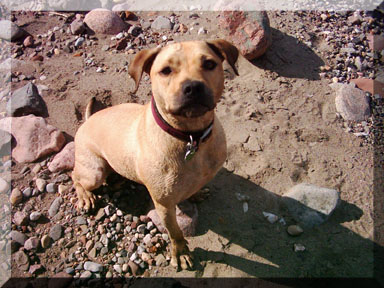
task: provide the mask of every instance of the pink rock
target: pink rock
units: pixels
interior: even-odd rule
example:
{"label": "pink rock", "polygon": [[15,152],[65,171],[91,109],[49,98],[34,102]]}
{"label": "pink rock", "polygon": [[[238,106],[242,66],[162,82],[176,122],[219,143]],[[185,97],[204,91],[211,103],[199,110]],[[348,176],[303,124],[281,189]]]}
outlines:
{"label": "pink rock", "polygon": [[382,35],[367,35],[368,42],[369,46],[372,51],[382,51],[384,48],[384,36]]}
{"label": "pink rock", "polygon": [[24,248],[27,250],[34,250],[38,248],[40,243],[40,240],[36,237],[32,237],[30,238],[25,241]]}
{"label": "pink rock", "polygon": [[381,82],[376,80],[365,78],[358,78],[356,79],[352,79],[351,82],[355,83],[357,87],[361,89],[374,95],[377,94],[382,95],[380,96],[384,97],[384,83]]}
{"label": "pink rock", "polygon": [[[185,237],[186,236],[193,236],[195,235],[198,217],[198,212],[196,204],[192,203],[188,201],[184,201],[176,206],[176,212],[177,222]],[[162,225],[161,220],[158,215],[156,210],[152,208],[147,215],[157,227],[160,232],[164,233],[168,230]]]}
{"label": "pink rock", "polygon": [[219,21],[220,26],[222,27],[225,34],[225,38],[236,46],[244,57],[250,60],[259,57],[265,53],[267,49],[271,44],[272,39],[271,30],[269,24],[269,19],[265,11],[223,11],[220,16]]}
{"label": "pink rock", "polygon": [[25,47],[29,47],[33,46],[34,42],[34,40],[32,36],[28,36],[24,39],[23,44]]}
{"label": "pink rock", "polygon": [[119,33],[127,29],[128,25],[117,15],[113,12],[109,10],[98,8],[100,9],[95,9],[91,11],[85,16],[84,21],[90,29],[91,29],[96,33],[114,35]]}
{"label": "pink rock", "polygon": [[0,129],[12,134],[16,141],[16,145],[12,152],[12,157],[18,162],[22,163],[34,161],[53,152],[58,152],[63,146],[65,142],[65,137],[58,129],[48,124],[47,123],[44,118],[31,115],[20,117],[8,117],[0,120]]}
{"label": "pink rock", "polygon": [[29,219],[28,215],[26,213],[19,211],[18,211],[14,214],[13,219],[13,221],[16,225],[21,226],[23,226],[27,224]]}
{"label": "pink rock", "polygon": [[61,152],[60,152],[56,155],[55,156],[52,161],[48,166],[48,168],[51,172],[55,172],[67,170],[72,170],[74,166],[75,147],[74,142],[70,142],[63,148]]}
{"label": "pink rock", "polygon": [[36,274],[40,272],[41,272],[44,267],[40,264],[33,264],[35,265],[31,265],[28,272],[31,274]]}

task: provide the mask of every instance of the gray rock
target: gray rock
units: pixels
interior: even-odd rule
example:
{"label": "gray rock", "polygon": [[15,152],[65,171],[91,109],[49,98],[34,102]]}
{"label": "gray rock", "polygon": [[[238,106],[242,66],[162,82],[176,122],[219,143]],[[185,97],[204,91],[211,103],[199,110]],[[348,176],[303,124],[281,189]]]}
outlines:
{"label": "gray rock", "polygon": [[164,266],[166,264],[166,260],[163,254],[158,254],[154,259],[156,263],[156,266]]}
{"label": "gray rock", "polygon": [[340,202],[339,192],[333,189],[319,187],[311,184],[301,183],[291,188],[282,198],[284,203],[290,212],[293,218],[303,226],[309,228],[322,224],[329,218]]}
{"label": "gray rock", "polygon": [[16,116],[14,117],[24,116],[29,114],[33,114],[37,116],[47,116],[48,114],[46,105],[43,99],[39,94],[37,87],[31,82],[22,87],[16,90],[12,95],[7,104],[7,112],[9,116]]}
{"label": "gray rock", "polygon": [[39,192],[43,192],[44,191],[47,184],[45,180],[40,178],[38,178],[37,180],[36,178],[35,185],[36,183],[36,188],[37,188]]}
{"label": "gray rock", "polygon": [[80,278],[84,280],[84,279],[88,279],[92,276],[92,272],[88,271],[83,271],[85,272],[81,273]]}
{"label": "gray rock", "polygon": [[25,198],[27,198],[31,197],[32,193],[32,188],[28,187],[29,188],[24,189],[22,193]]}
{"label": "gray rock", "polygon": [[70,24],[71,33],[75,35],[79,35],[83,33],[84,32],[86,28],[83,21],[80,19],[76,19]]}
{"label": "gray rock", "polygon": [[28,223],[29,218],[27,214],[23,212],[19,211],[16,211],[13,217],[13,221],[16,225],[21,226],[27,225]]}
{"label": "gray rock", "polygon": [[57,191],[57,185],[53,183],[50,183],[46,185],[46,191],[49,193],[56,193]]}
{"label": "gray rock", "polygon": [[70,267],[69,267],[65,269],[65,271],[67,274],[74,275],[75,273],[75,272],[74,268]]}
{"label": "gray rock", "polygon": [[85,39],[84,37],[79,37],[75,42],[75,47],[79,47],[84,43]]}
{"label": "gray rock", "polygon": [[98,272],[102,272],[103,270],[103,266],[104,265],[100,264],[94,262],[88,261],[84,263],[84,269],[88,271],[95,272],[95,273]]}
{"label": "gray rock", "polygon": [[63,228],[60,224],[56,224],[50,229],[49,236],[55,241],[59,240],[62,236]]}
{"label": "gray rock", "polygon": [[79,225],[86,225],[87,223],[87,222],[83,216],[78,216],[76,219],[76,224]]}
{"label": "gray rock", "polygon": [[357,88],[355,88],[350,85],[344,85],[336,91],[336,95],[335,102],[337,112],[346,120],[358,121],[362,121],[367,119],[371,114],[369,102],[369,98],[366,96],[365,92]]}
{"label": "gray rock", "polygon": [[61,197],[57,197],[52,203],[48,211],[48,213],[50,217],[54,217],[57,213],[59,211],[60,207],[63,202],[63,199]]}
{"label": "gray rock", "polygon": [[27,237],[22,233],[18,231],[14,230],[10,232],[11,241],[12,240],[13,240],[23,246],[24,245],[26,240],[27,240]]}
{"label": "gray rock", "polygon": [[41,212],[37,211],[35,211],[31,213],[30,216],[30,220],[33,221],[37,221],[41,216],[42,215]]}
{"label": "gray rock", "polygon": [[100,255],[103,256],[107,254],[108,254],[108,248],[106,247],[104,247],[100,249]]}
{"label": "gray rock", "polygon": [[34,250],[38,248],[40,243],[40,240],[36,237],[32,237],[30,238],[25,241],[24,248],[27,250]]}
{"label": "gray rock", "polygon": [[[0,130],[0,150],[2,150],[5,152],[1,154],[3,155],[7,155],[10,154],[11,150],[11,138],[12,138],[11,134],[6,131],[2,130]],[[1,186],[0,188],[1,190]]]}
{"label": "gray rock", "polygon": [[122,273],[122,270],[121,265],[115,264],[113,267],[116,272],[120,274]]}
{"label": "gray rock", "polygon": [[[1,178],[0,179],[0,195],[4,195],[9,190],[10,186],[8,182]],[[2,131],[1,129],[0,131]]]}
{"label": "gray rock", "polygon": [[151,28],[157,30],[161,30],[165,29],[170,30],[173,28],[173,25],[171,21],[166,17],[162,16],[158,16],[153,22],[152,21]]}
{"label": "gray rock", "polygon": [[8,20],[1,20],[0,23],[0,38],[9,41],[15,41],[23,37],[27,34],[23,29],[19,27],[14,23]]}
{"label": "gray rock", "polygon": [[29,266],[29,259],[28,255],[27,255],[22,251],[18,251],[13,255],[13,259],[14,259],[16,264],[21,270],[26,271],[28,270]]}

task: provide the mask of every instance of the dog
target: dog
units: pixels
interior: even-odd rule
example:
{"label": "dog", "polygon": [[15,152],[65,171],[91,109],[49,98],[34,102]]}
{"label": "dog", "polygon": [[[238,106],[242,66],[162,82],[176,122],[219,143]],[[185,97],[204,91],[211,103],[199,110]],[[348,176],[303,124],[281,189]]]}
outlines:
{"label": "dog", "polygon": [[181,230],[176,222],[176,204],[191,197],[213,178],[222,166],[227,156],[226,140],[223,128],[215,115],[214,110],[221,97],[224,87],[224,75],[222,63],[225,59],[238,76],[235,64],[239,53],[236,47],[224,40],[219,39],[211,41],[195,41],[175,43],[162,47],[139,51],[131,63],[128,71],[135,84],[136,93],[143,73],[149,73],[152,85],[152,98],[149,104],[143,105],[130,103],[122,104],[104,109],[90,116],[88,111],[86,120],[80,127],[75,136],[75,163],[72,177],[78,199],[77,208],[88,210],[94,208],[96,196],[91,192],[103,184],[108,174],[113,171],[133,181],[145,185],[149,192],[159,216],[168,232],[171,243],[171,265],[184,269],[193,268],[193,259]]}

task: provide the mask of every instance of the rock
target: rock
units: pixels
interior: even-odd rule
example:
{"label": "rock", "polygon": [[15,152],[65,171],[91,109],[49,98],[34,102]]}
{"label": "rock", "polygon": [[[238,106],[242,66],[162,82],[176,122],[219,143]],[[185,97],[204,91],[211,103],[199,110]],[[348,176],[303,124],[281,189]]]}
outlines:
{"label": "rock", "polygon": [[23,197],[28,198],[32,196],[32,190],[33,192],[32,188],[28,187],[29,188],[24,189],[22,193],[23,195]]}
{"label": "rock", "polygon": [[59,211],[60,207],[63,202],[63,201],[62,197],[57,197],[52,203],[49,208],[48,213],[50,217],[54,217],[57,213]]}
{"label": "rock", "polygon": [[72,275],[76,273],[75,272],[74,268],[70,267],[69,267],[65,269],[65,273]]}
{"label": "rock", "polygon": [[[16,145],[12,152],[12,155],[15,160],[21,163],[32,162],[53,152],[58,152],[63,146],[65,142],[65,137],[58,129],[48,124],[43,118],[32,115],[17,117],[8,117],[0,120],[0,129],[4,130],[12,134],[16,141]],[[11,122],[12,124],[12,130],[11,127]]]}
{"label": "rock", "polygon": [[266,212],[262,212],[264,217],[272,224],[276,222],[278,220],[278,216],[274,214]]}
{"label": "rock", "polygon": [[79,225],[87,225],[87,222],[83,216],[78,216],[76,219],[76,224]]}
{"label": "rock", "polygon": [[113,12],[109,10],[105,9],[94,9],[85,16],[84,23],[91,29],[96,33],[112,35],[115,35],[127,29],[128,25],[117,15]]}
{"label": "rock", "polygon": [[41,239],[41,244],[42,248],[46,249],[47,248],[51,245],[51,243],[52,239],[47,235],[44,235]]}
{"label": "rock", "polygon": [[301,183],[291,188],[282,198],[284,203],[290,212],[293,218],[304,226],[310,228],[322,224],[329,218],[340,202],[339,192],[333,189],[318,187],[311,184]]}
{"label": "rock", "polygon": [[48,113],[46,105],[43,99],[39,94],[37,87],[31,82],[13,92],[12,96],[7,103],[7,111],[8,115],[16,117],[23,116],[31,114],[38,116],[47,116]]}
{"label": "rock", "polygon": [[294,251],[297,252],[302,252],[306,250],[305,246],[301,244],[297,243],[297,245],[295,242],[294,247]]}
{"label": "rock", "polygon": [[36,186],[36,188],[37,188],[39,192],[43,192],[45,190],[47,183],[44,179],[38,178],[37,178],[35,182]]}
{"label": "rock", "polygon": [[22,251],[17,251],[13,256],[13,258],[16,264],[20,270],[27,271],[29,267],[29,259],[28,255],[27,255]]}
{"label": "rock", "polygon": [[7,193],[10,188],[10,184],[6,181],[4,179],[0,178],[0,195],[5,195],[3,194]]}
{"label": "rock", "polygon": [[15,41],[25,36],[27,33],[21,28],[14,23],[8,20],[0,20],[0,38],[9,41]]}
{"label": "rock", "polygon": [[56,193],[57,191],[57,187],[55,183],[50,183],[46,185],[46,191],[49,193]]}
{"label": "rock", "polygon": [[64,171],[68,170],[72,170],[74,167],[74,160],[75,146],[73,141],[69,143],[57,154],[56,154],[52,161],[48,166],[49,171],[54,172]]}
{"label": "rock", "polygon": [[161,16],[159,16],[152,22],[151,27],[152,29],[157,30],[161,30],[165,29],[170,30],[173,28],[173,23],[167,17]]}
{"label": "rock", "polygon": [[358,88],[362,90],[370,93],[373,95],[379,94],[380,95],[383,97],[384,97],[384,83],[381,82],[376,80],[365,78],[359,78],[355,79],[352,79],[351,82],[353,82]]}
{"label": "rock", "polygon": [[[177,222],[185,237],[186,236],[194,236],[196,229],[198,217],[198,212],[196,204],[192,203],[188,201],[184,201],[176,206],[176,210]],[[160,232],[165,232],[166,230],[162,224],[160,219],[155,209],[152,209],[147,215],[157,227]]]}
{"label": "rock", "polygon": [[29,268],[29,271],[27,271],[31,274],[37,274],[43,270],[44,268],[44,266],[40,264],[33,264],[35,265],[31,265]]}
{"label": "rock", "polygon": [[25,47],[32,47],[34,43],[34,40],[32,36],[28,36],[24,39],[23,44]]}
{"label": "rock", "polygon": [[29,217],[28,216],[26,213],[20,211],[16,211],[13,217],[13,222],[18,226],[24,226],[28,224]]}
{"label": "rock", "polygon": [[105,212],[104,208],[100,208],[97,213],[95,217],[96,222],[97,221],[99,221],[105,216]]}
{"label": "rock", "polygon": [[30,238],[25,241],[24,248],[27,250],[36,250],[38,248],[40,244],[40,240],[36,237],[32,237]]}
{"label": "rock", "polygon": [[153,259],[155,259],[156,265],[157,266],[164,266],[166,263],[167,262],[163,254],[159,254]]}
{"label": "rock", "polygon": [[9,155],[11,152],[11,141],[12,137],[10,133],[6,132],[7,131],[0,130],[0,150],[3,156],[4,155]]}
{"label": "rock", "polygon": [[74,35],[78,35],[82,34],[85,30],[86,28],[83,21],[80,19],[75,19],[70,25],[71,33]]}
{"label": "rock", "polygon": [[27,237],[22,233],[18,231],[14,230],[13,229],[10,233],[10,236],[11,240],[16,241],[14,242],[21,244],[19,245],[24,246],[25,242],[27,239]]}
{"label": "rock", "polygon": [[51,228],[49,234],[50,238],[51,238],[55,241],[59,240],[62,236],[63,228],[60,224],[56,224],[52,227]]}
{"label": "rock", "polygon": [[96,262],[86,261],[84,264],[84,269],[88,271],[95,272],[93,273],[102,272],[103,270],[103,266],[102,264],[94,263]]}
{"label": "rock", "polygon": [[365,92],[357,88],[354,88],[350,85],[345,84],[337,90],[336,93],[335,103],[337,112],[346,120],[361,121],[365,120],[371,115],[369,103],[369,98],[365,94]]}
{"label": "rock", "polygon": [[225,32],[225,38],[236,45],[242,55],[249,60],[259,57],[265,53],[272,41],[272,36],[267,13],[264,11],[223,11],[220,16],[219,20],[219,24]]}
{"label": "rock", "polygon": [[82,44],[85,42],[85,38],[84,37],[80,37],[77,39],[76,40],[74,44],[75,47],[79,47],[83,45]]}
{"label": "rock", "polygon": [[30,214],[30,219],[31,221],[35,221],[39,220],[39,219],[41,216],[42,215],[41,212],[37,211],[33,212]]}
{"label": "rock", "polygon": [[302,234],[303,233],[303,229],[300,226],[296,225],[290,225],[289,227],[288,225],[287,231],[289,235],[293,236],[297,236]]}
{"label": "rock", "polygon": [[122,270],[121,265],[115,264],[113,267],[116,272],[120,274],[122,273]]}
{"label": "rock", "polygon": [[85,272],[81,273],[80,277],[83,281],[84,280],[91,278],[92,274],[92,272],[88,271],[83,271]]}
{"label": "rock", "polygon": [[369,34],[368,36],[367,34],[368,43],[371,50],[374,51],[381,52],[383,49],[384,51],[384,36],[383,34],[377,35],[373,35]]}
{"label": "rock", "polygon": [[12,205],[16,205],[22,202],[23,197],[22,193],[18,188],[14,188],[11,193],[10,200],[10,201]]}
{"label": "rock", "polygon": [[129,260],[128,265],[130,268],[133,276],[137,276],[139,267],[137,264],[132,261],[130,261]]}
{"label": "rock", "polygon": [[48,288],[61,288],[72,287],[71,284],[72,280],[73,282],[73,278],[70,274],[63,271],[60,272],[52,276],[48,283]]}

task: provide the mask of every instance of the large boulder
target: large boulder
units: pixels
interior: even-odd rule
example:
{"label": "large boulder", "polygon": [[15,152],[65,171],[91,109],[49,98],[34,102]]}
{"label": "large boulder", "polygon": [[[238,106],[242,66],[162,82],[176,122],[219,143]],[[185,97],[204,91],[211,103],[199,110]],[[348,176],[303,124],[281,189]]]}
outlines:
{"label": "large boulder", "polygon": [[0,38],[9,41],[15,41],[20,39],[27,35],[26,31],[19,27],[14,23],[8,20],[0,20]]}
{"label": "large boulder", "polygon": [[95,9],[86,14],[84,19],[84,23],[86,23],[88,27],[96,33],[103,34],[114,35],[128,29],[128,24],[123,21],[116,13],[106,9]]}
{"label": "large boulder", "polygon": [[70,142],[56,155],[55,156],[52,161],[48,166],[48,168],[51,172],[55,172],[68,170],[72,170],[74,166],[75,148],[74,142]]}

